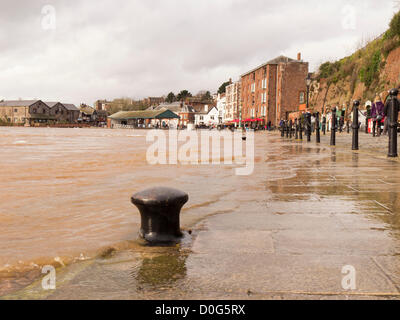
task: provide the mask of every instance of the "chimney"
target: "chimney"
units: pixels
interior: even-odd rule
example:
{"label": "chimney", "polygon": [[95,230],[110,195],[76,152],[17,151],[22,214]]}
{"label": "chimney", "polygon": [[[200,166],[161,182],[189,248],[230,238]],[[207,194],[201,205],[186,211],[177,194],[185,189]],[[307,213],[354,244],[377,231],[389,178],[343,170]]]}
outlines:
{"label": "chimney", "polygon": [[301,61],[301,53],[298,53],[297,56],[297,60],[300,61]]}

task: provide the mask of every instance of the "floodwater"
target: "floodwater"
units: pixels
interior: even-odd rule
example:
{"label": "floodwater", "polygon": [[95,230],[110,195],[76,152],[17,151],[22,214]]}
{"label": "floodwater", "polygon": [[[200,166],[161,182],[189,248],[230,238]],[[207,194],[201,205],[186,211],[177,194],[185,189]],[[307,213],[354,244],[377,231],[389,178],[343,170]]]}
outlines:
{"label": "floodwater", "polygon": [[[146,142],[146,131],[91,129],[0,128],[1,166],[0,221],[0,295],[10,294],[31,284],[40,274],[40,265],[68,266],[57,271],[57,290],[51,293],[42,291],[40,283],[9,298],[92,299],[194,298],[225,299],[304,297],[343,296],[341,267],[350,264],[357,268],[357,290],[352,294],[362,297],[400,297],[400,221],[398,217],[400,175],[399,162],[339,148],[331,148],[325,140],[320,146],[281,139],[275,134],[259,133],[255,134],[255,171],[249,176],[235,176],[236,165],[149,165],[146,159],[146,150],[151,143]],[[181,215],[185,236],[180,246],[164,248],[142,246],[137,239],[140,218],[138,211],[129,201],[132,193],[154,186],[170,186],[187,192],[190,198]]]}
{"label": "floodwater", "polygon": [[[232,194],[257,188],[253,185],[257,175],[241,178],[234,174],[235,165],[149,165],[146,159],[146,150],[152,144],[146,141],[147,131],[132,130],[83,129],[31,128],[0,128],[0,187],[0,271],[4,278],[18,278],[20,273],[31,272],[33,278],[41,266],[48,264],[65,265],[95,257],[111,248],[119,250],[131,246],[137,235],[140,221],[138,211],[129,201],[133,193],[154,186],[167,186],[182,189],[190,195],[190,200],[183,210],[182,225],[189,227],[206,216],[233,210],[241,199],[232,199]],[[10,281],[6,282],[0,280],[0,286],[11,287]],[[29,282],[29,276],[23,283]]]}

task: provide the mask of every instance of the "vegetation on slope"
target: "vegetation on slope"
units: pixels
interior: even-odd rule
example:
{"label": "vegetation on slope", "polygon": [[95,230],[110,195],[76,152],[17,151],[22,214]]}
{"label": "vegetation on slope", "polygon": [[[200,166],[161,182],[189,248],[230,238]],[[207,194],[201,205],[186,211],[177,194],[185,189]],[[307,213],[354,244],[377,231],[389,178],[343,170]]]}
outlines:
{"label": "vegetation on slope", "polygon": [[364,47],[358,50],[352,55],[334,62],[325,62],[320,66],[318,74],[318,80],[322,79],[326,79],[329,85],[333,84],[336,85],[342,81],[350,81],[350,90],[353,95],[356,85],[361,82],[365,85],[366,89],[364,93],[365,97],[372,98],[375,93],[381,91],[386,83],[380,76],[380,71],[382,71],[386,63],[386,59],[390,52],[400,46],[400,11],[392,19],[389,25],[389,29],[382,35],[369,43]]}

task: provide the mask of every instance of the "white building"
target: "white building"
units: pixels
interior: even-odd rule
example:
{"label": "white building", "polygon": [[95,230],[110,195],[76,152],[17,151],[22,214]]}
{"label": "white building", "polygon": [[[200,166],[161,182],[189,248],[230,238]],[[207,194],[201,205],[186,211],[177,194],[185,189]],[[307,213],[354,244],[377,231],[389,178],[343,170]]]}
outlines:
{"label": "white building", "polygon": [[217,106],[216,107],[218,111],[218,124],[221,124],[225,122],[224,120],[226,111],[225,109],[226,107],[226,97],[225,93],[223,94],[218,94],[217,102]]}
{"label": "white building", "polygon": [[239,82],[235,82],[230,85],[226,87],[226,104],[223,122],[225,123],[230,122],[234,120],[239,118],[239,114],[240,94],[240,82],[238,81]]}
{"label": "white building", "polygon": [[210,110],[208,105],[205,105],[204,110],[195,114],[195,125],[198,126],[209,126],[207,127],[217,126],[219,123],[219,112],[216,107],[211,107],[211,109]]}

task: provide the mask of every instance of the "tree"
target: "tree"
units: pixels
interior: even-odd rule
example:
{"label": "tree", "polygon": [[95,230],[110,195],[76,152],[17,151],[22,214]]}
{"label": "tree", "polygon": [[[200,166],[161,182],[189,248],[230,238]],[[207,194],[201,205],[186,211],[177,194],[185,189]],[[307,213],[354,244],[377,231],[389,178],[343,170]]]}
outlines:
{"label": "tree", "polygon": [[166,102],[171,103],[177,100],[176,99],[176,98],[174,93],[172,92],[171,92],[167,95]]}
{"label": "tree", "polygon": [[212,100],[212,97],[210,91],[207,91],[207,92],[203,94],[201,98],[203,102],[204,101],[208,101]]}
{"label": "tree", "polygon": [[390,27],[389,31],[388,29],[389,37],[393,37],[397,35],[400,35],[400,11],[393,16],[393,17],[389,25]]}
{"label": "tree", "polygon": [[228,82],[224,82],[219,88],[218,93],[221,94],[225,93],[226,91],[226,87],[231,84],[231,81],[226,81]]}
{"label": "tree", "polygon": [[177,95],[176,99],[179,101],[184,101],[186,98],[191,97],[192,97],[192,94],[187,90],[183,90]]}

